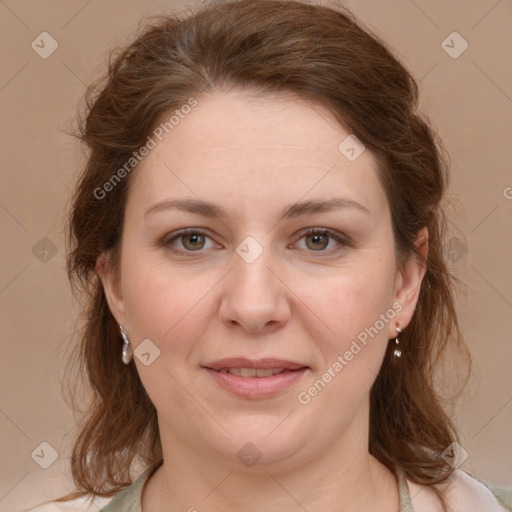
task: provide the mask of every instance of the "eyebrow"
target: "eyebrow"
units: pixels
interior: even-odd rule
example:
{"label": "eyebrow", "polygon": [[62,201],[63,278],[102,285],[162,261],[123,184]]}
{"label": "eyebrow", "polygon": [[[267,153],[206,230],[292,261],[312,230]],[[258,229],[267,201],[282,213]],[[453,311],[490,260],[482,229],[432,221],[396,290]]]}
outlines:
{"label": "eyebrow", "polygon": [[[349,208],[357,210],[366,214],[371,215],[370,211],[364,206],[356,201],[342,198],[334,198],[326,200],[313,200],[294,203],[290,204],[282,211],[281,220],[296,218],[304,215],[331,211],[333,210]],[[191,199],[171,199],[162,201],[153,205],[144,213],[144,217],[166,210],[172,209],[176,209],[208,217],[217,218],[224,220],[228,220],[232,218],[225,209],[215,204],[201,200],[189,198]]]}

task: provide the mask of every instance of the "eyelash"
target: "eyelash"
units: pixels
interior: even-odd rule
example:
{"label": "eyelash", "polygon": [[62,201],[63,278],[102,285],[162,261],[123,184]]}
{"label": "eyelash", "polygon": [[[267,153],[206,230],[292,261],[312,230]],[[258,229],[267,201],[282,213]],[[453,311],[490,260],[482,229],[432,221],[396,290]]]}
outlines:
{"label": "eyelash", "polygon": [[[330,239],[336,240],[342,246],[334,249],[314,251],[312,250],[307,252],[312,253],[314,257],[326,257],[338,252],[345,246],[351,246],[350,241],[348,238],[328,228],[309,228],[302,232],[299,241],[305,237],[315,235],[328,235]],[[186,235],[193,234],[197,234],[202,235],[211,239],[207,232],[200,229],[190,228],[186,228],[177,231],[171,234],[171,239],[167,236],[163,239],[162,244],[163,246],[168,248],[175,253],[179,253],[188,257],[195,257],[197,252],[199,254],[203,252],[202,248],[196,251],[182,250],[177,250],[173,248],[170,248],[171,243]]]}

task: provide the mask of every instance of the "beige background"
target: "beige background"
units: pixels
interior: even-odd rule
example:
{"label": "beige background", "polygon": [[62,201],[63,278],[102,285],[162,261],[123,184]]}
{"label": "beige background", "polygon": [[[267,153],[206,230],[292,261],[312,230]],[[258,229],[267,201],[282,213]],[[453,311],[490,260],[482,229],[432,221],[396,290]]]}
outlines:
{"label": "beige background", "polygon": [[[139,0],[121,1],[75,0],[38,2],[34,0],[0,0],[1,69],[0,74],[1,149],[0,226],[1,237],[0,298],[1,344],[0,373],[1,390],[0,413],[1,448],[0,511],[18,510],[71,488],[65,457],[74,420],[60,393],[60,379],[76,313],[64,269],[63,226],[80,156],[76,142],[61,132],[68,127],[87,83],[102,71],[107,49],[128,39],[141,16],[159,13],[174,6],[173,2]],[[466,284],[466,296],[458,301],[463,328],[477,365],[469,390],[458,408],[457,419],[469,457],[461,468],[499,484],[512,486],[512,345],[511,341],[512,317],[512,140],[512,3],[508,0],[449,1],[393,0],[356,0],[344,3],[394,47],[421,83],[421,108],[427,111],[452,157],[452,194],[459,210],[451,216],[460,231],[453,231],[455,237],[468,239],[450,247],[453,270]],[[48,59],[42,59],[30,46],[43,30],[50,33],[60,46]],[[60,456],[48,469],[42,469],[30,456],[42,442],[48,442]],[[455,30],[470,44],[456,60],[446,53],[441,43]],[[56,246],[57,253],[44,262],[33,253],[33,247],[45,236]],[[460,49],[460,39],[453,42],[454,50]]]}

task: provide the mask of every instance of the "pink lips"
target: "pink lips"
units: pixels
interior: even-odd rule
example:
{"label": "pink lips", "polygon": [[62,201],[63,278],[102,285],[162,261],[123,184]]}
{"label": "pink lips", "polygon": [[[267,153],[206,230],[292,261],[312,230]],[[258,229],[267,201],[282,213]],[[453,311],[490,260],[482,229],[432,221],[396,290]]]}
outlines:
{"label": "pink lips", "polygon": [[291,370],[296,370],[305,367],[306,365],[300,363],[279,359],[270,359],[270,358],[255,360],[240,357],[238,358],[228,358],[205,364],[203,366],[211,369],[218,370],[225,368],[244,368],[267,369],[281,368]]}
{"label": "pink lips", "polygon": [[[257,399],[269,397],[277,394],[293,386],[307,371],[310,368],[300,363],[279,359],[267,359],[253,360],[245,358],[228,358],[202,365],[217,384],[224,389],[238,396],[248,399]],[[282,373],[261,377],[243,377],[219,371],[231,368],[246,368],[267,370],[272,369],[283,369]]]}

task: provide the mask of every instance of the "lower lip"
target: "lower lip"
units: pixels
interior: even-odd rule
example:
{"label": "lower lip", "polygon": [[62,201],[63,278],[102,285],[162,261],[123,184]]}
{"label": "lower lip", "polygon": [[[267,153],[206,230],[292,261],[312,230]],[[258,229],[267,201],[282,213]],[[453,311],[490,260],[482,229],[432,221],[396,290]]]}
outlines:
{"label": "lower lip", "polygon": [[282,372],[282,373],[266,377],[243,377],[221,372],[207,368],[205,368],[212,377],[221,387],[234,394],[247,399],[255,399],[266,398],[275,395],[288,389],[300,380],[306,372],[308,368]]}

